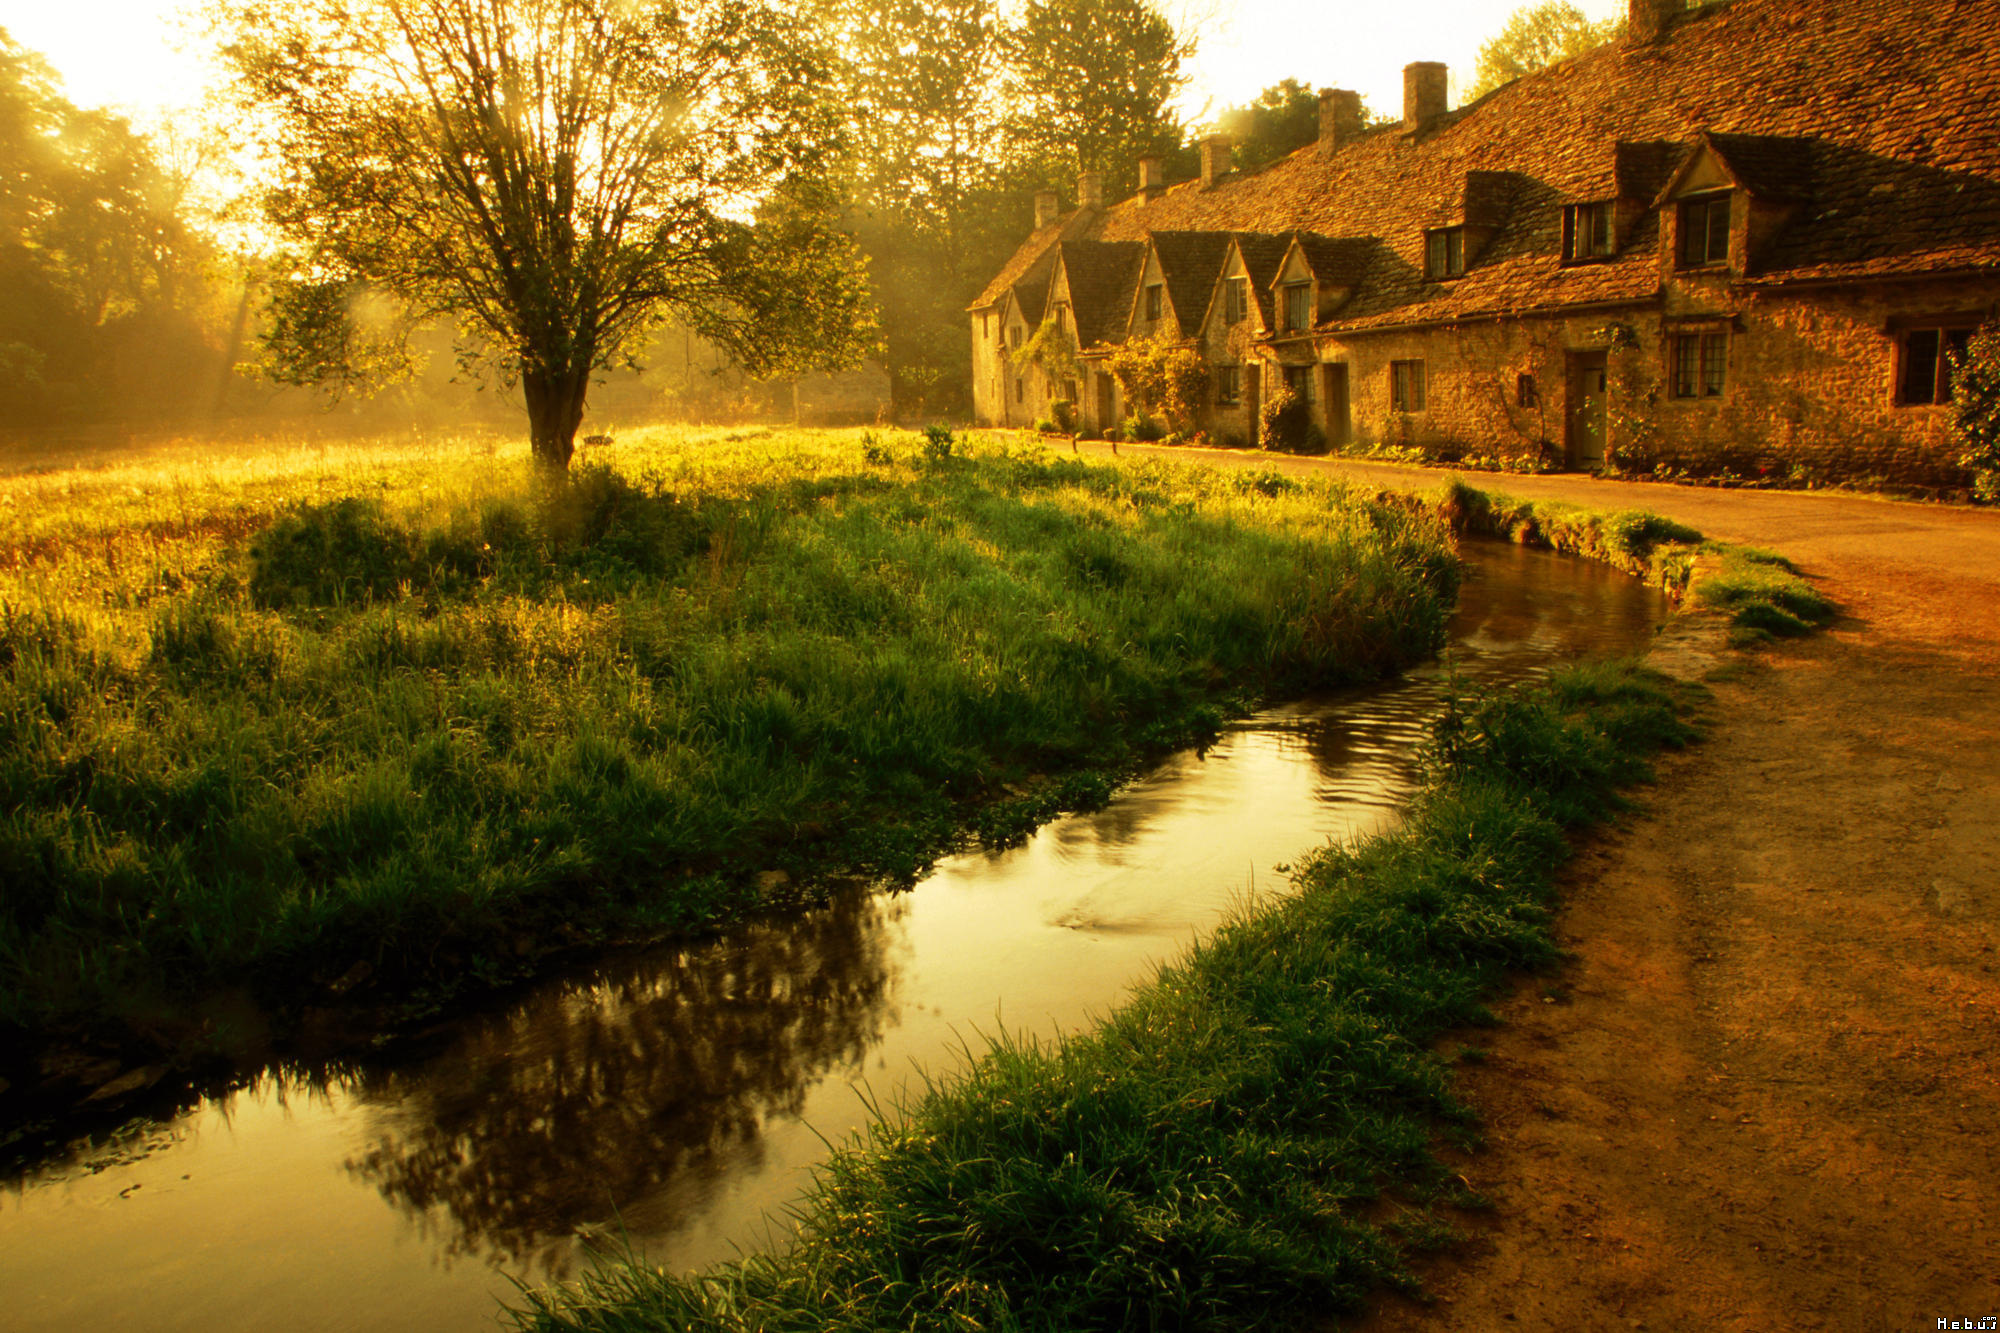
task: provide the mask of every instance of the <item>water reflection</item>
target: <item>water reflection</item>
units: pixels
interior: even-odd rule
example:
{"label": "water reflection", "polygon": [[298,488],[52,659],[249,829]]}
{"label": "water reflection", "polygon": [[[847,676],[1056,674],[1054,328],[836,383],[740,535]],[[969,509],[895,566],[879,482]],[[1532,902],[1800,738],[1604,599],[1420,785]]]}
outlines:
{"label": "water reflection", "polygon": [[412,1216],[432,1226],[436,1245],[449,1256],[474,1252],[544,1271],[562,1271],[574,1236],[693,1215],[727,1174],[756,1167],[763,1125],[772,1117],[799,1114],[808,1084],[831,1071],[855,1069],[888,1020],[895,979],[891,957],[906,899],[852,895],[791,921],[751,925],[714,944],[631,957],[589,979],[544,989],[505,1015],[471,1025],[444,1054],[416,1069],[363,1073],[350,1088],[368,1117],[368,1145],[347,1167]]}
{"label": "water reflection", "polygon": [[766,1219],[796,1198],[826,1148],[867,1119],[858,1088],[892,1101],[915,1065],[941,1066],[996,1021],[1038,1034],[1080,1028],[1244,894],[1281,885],[1272,867],[1324,842],[1388,828],[1415,778],[1412,754],[1453,671],[1477,683],[1523,678],[1569,657],[1641,649],[1664,607],[1657,595],[1599,568],[1506,547],[1471,549],[1450,664],[1427,667],[1383,686],[1297,702],[1236,723],[1208,752],[1175,755],[1099,812],[1060,820],[1016,848],[955,856],[907,897],[850,897],[796,920],[748,926],[713,944],[629,957],[536,989],[502,1013],[456,1025],[428,1058],[280,1076],[188,1111],[109,1164],[75,1158],[50,1164],[0,1201],[0,1328],[485,1327],[514,1279],[545,1280],[572,1265],[580,1236],[619,1227],[651,1261],[685,1270],[768,1240]]}

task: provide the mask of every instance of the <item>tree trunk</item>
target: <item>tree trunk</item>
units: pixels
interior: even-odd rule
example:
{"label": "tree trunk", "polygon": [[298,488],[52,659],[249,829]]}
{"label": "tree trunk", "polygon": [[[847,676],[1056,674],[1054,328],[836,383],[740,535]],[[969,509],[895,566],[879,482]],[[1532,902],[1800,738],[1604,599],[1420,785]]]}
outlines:
{"label": "tree trunk", "polygon": [[583,416],[589,381],[588,370],[556,374],[524,373],[521,381],[529,419],[532,458],[552,472],[560,473],[566,470],[574,451],[574,438]]}

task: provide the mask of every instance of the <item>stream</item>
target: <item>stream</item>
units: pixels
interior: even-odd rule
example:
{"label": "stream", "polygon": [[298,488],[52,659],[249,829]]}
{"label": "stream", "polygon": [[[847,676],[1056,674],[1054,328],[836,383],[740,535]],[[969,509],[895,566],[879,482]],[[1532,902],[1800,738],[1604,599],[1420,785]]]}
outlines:
{"label": "stream", "polygon": [[[267,1071],[238,1091],[55,1156],[0,1186],[0,1330],[491,1329],[517,1281],[541,1282],[575,1273],[588,1247],[627,1240],[651,1261],[686,1270],[784,1239],[784,1215],[828,1150],[884,1106],[999,1028],[1041,1035],[1082,1028],[1235,906],[1289,889],[1276,867],[1325,842],[1390,829],[1414,782],[1413,753],[1446,685],[1447,667],[1433,663],[1382,685],[1304,699],[1238,721],[1207,751],[1178,753],[1118,793],[1105,810],[1058,819],[1013,849],[955,855],[907,894],[851,895],[794,918],[750,924],[712,941],[623,955],[523,991],[504,1008],[468,1017],[397,1061]],[[1472,544],[1449,656],[1462,679],[1479,684],[1525,679],[1567,659],[1642,651],[1668,608],[1660,594],[1598,565],[1498,544]]]}

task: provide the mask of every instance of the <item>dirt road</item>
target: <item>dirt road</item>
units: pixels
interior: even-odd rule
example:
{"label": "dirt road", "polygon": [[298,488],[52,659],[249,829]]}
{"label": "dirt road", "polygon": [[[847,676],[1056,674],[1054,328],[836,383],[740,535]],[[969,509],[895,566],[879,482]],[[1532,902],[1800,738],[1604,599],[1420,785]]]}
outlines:
{"label": "dirt road", "polygon": [[[1505,1026],[1460,1037],[1490,1053],[1463,1080],[1484,1121],[1488,1146],[1457,1164],[1495,1207],[1458,1220],[1473,1239],[1425,1269],[1428,1305],[1385,1296],[1360,1329],[1928,1330],[2000,1315],[2000,514],[1849,497],[1703,490],[1575,479],[1469,477],[1473,483],[1519,495],[1655,510],[1717,536],[1789,554],[1847,613],[1831,635],[1767,650],[1740,677],[1716,683],[1713,737],[1664,765],[1639,814],[1582,850],[1569,873],[1560,931],[1574,961],[1526,984],[1499,1010]],[[1331,468],[1382,486],[1432,487],[1441,474],[1419,469],[1287,462]]]}

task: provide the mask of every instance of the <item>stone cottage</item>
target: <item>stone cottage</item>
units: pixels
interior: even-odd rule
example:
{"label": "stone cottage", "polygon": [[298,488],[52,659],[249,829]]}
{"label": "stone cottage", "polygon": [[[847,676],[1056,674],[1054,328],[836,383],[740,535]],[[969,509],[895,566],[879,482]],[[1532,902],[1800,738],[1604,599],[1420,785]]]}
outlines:
{"label": "stone cottage", "polygon": [[[1408,65],[1401,122],[1369,128],[1354,92],[1322,93],[1319,142],[1256,172],[1233,171],[1225,138],[1202,143],[1199,178],[1167,185],[1157,161],[1141,162],[1139,192],[1107,206],[1097,177],[1084,174],[1071,212],[1051,193],[1038,197],[1034,230],[970,308],[976,414],[987,425],[1027,425],[1068,399],[1083,429],[1113,426],[1128,410],[1105,362],[1120,343],[1148,337],[1202,350],[1210,371],[1202,428],[1216,438],[1254,439],[1261,399],[1281,383],[1303,397],[1326,442],[1535,457],[1562,465],[1794,471],[1942,485],[1956,481],[1949,421],[1950,352],[2000,309],[2000,0],[1631,0],[1627,36],[1451,111],[1442,64]],[[1071,356],[1021,356],[1047,324]]]}

